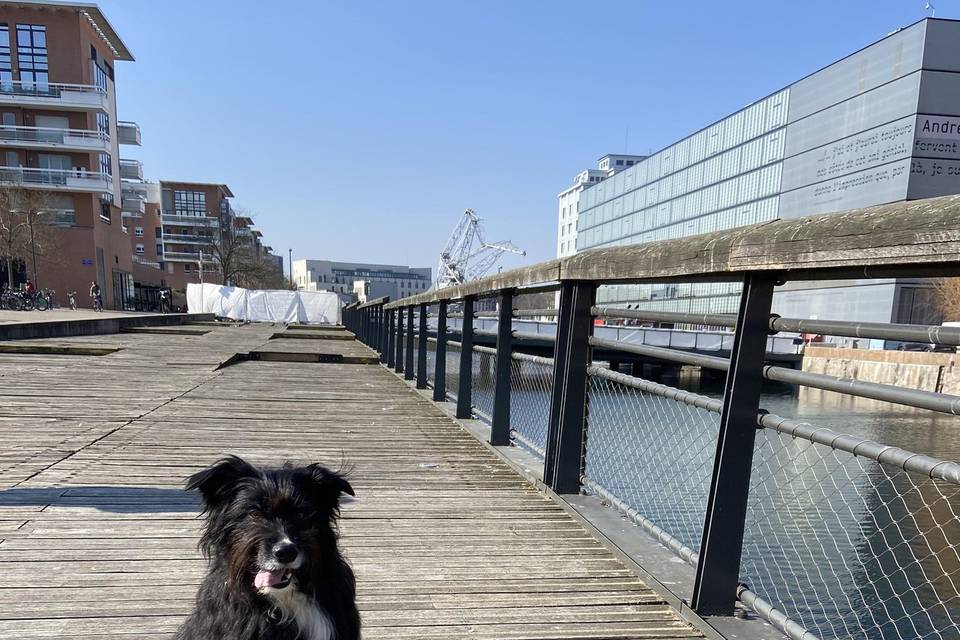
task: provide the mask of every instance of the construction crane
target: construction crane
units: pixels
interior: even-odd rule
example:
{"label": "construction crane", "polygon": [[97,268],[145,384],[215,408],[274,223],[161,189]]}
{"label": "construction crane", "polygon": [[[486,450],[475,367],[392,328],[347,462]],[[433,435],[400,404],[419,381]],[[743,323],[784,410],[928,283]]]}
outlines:
{"label": "construction crane", "polygon": [[491,243],[484,240],[480,217],[471,209],[466,209],[453,231],[440,256],[435,283],[436,288],[458,285],[480,278],[495,265],[504,253],[511,253],[523,256],[527,254],[508,241]]}

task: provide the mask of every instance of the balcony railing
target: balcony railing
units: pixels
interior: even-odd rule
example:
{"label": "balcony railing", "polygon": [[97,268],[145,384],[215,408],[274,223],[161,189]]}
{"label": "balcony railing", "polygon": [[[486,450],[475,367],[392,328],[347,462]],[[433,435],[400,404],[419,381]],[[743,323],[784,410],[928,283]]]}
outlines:
{"label": "balcony railing", "polygon": [[120,175],[122,179],[143,181],[143,166],[140,161],[127,159],[120,159]]}
{"label": "balcony railing", "polygon": [[92,85],[14,81],[0,81],[0,104],[20,106],[52,106],[58,109],[81,110],[106,110],[108,106],[108,96],[106,91],[96,86]]}
{"label": "balcony railing", "polygon": [[166,224],[173,224],[185,226],[194,226],[219,227],[219,219],[203,216],[188,216],[164,213],[161,217],[162,222]]}
{"label": "balcony railing", "polygon": [[209,245],[216,239],[211,236],[205,236],[201,234],[185,234],[163,233],[162,237],[164,242],[186,244],[196,244]]}
{"label": "balcony railing", "polygon": [[62,191],[70,191],[112,193],[113,189],[113,179],[108,173],[94,172],[82,168],[66,170],[19,167],[0,167],[0,183],[22,185],[29,188],[38,188]]}
{"label": "balcony railing", "polygon": [[[200,260],[200,252],[186,252],[164,251],[163,257],[165,261],[176,262],[188,262],[195,263]],[[214,264],[215,262],[213,256],[206,253],[204,253],[203,262],[206,264]]]}
{"label": "balcony railing", "polygon": [[148,260],[142,256],[137,254],[133,254],[132,258],[133,262],[139,264],[153,268],[159,270],[161,267],[159,262],[151,261]]}
{"label": "balcony railing", "polygon": [[110,138],[108,134],[91,130],[12,126],[0,126],[0,145],[5,146],[41,148],[52,148],[85,151],[110,151]]}
{"label": "balcony railing", "polygon": [[145,211],[145,200],[132,194],[122,196],[122,210],[125,217],[128,213],[130,217],[142,217]]}
{"label": "balcony railing", "polygon": [[139,125],[137,123],[128,121],[117,121],[118,142],[121,144],[137,146],[141,146],[141,134]]}

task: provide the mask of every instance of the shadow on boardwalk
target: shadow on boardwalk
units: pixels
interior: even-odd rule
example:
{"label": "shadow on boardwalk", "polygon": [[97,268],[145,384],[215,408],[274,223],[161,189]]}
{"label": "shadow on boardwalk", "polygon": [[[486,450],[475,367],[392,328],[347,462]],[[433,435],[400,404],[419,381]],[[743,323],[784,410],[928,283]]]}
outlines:
{"label": "shadow on boardwalk", "polygon": [[161,513],[165,512],[198,513],[200,509],[199,501],[196,496],[179,489],[119,486],[84,486],[82,487],[16,487],[0,491],[0,507],[51,505],[62,507],[91,508],[106,512],[119,513]]}

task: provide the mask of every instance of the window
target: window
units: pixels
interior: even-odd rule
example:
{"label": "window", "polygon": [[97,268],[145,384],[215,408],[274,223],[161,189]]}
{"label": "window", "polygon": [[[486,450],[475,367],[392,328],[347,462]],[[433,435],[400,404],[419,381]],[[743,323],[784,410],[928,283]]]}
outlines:
{"label": "window", "polygon": [[19,75],[23,86],[31,88],[35,85],[40,89],[45,89],[48,82],[48,63],[45,26],[41,25],[17,24],[17,40]]}
{"label": "window", "polygon": [[190,273],[192,269],[191,264],[189,263],[185,263],[184,266],[184,273]]}
{"label": "window", "polygon": [[618,159],[617,161],[616,159],[616,165],[619,166],[623,166],[624,162],[622,159]]}
{"label": "window", "polygon": [[144,230],[143,228],[138,226],[139,227],[135,227],[135,236],[138,237],[143,237],[144,235]]}
{"label": "window", "polygon": [[11,53],[9,27],[6,23],[0,26],[0,85],[6,89],[12,87],[12,76]]}
{"label": "window", "polygon": [[[139,255],[143,255],[145,252],[145,248],[143,244],[136,244],[135,247],[135,253]],[[142,234],[142,228],[141,230],[141,236]]]}
{"label": "window", "polygon": [[111,221],[111,208],[109,202],[101,202],[100,219],[108,223],[112,222]]}
{"label": "window", "polygon": [[156,246],[156,252],[158,256],[158,257],[162,257],[163,253],[163,245],[159,243]]}
{"label": "window", "polygon": [[20,165],[18,152],[14,151],[6,151],[4,154],[4,166],[9,167],[16,167]]}
{"label": "window", "polygon": [[99,156],[99,168],[100,172],[110,176],[112,176],[112,163],[110,154],[101,153]]}
{"label": "window", "polygon": [[206,216],[206,208],[205,193],[193,191],[174,191],[174,203],[176,215],[186,216],[201,217]]}

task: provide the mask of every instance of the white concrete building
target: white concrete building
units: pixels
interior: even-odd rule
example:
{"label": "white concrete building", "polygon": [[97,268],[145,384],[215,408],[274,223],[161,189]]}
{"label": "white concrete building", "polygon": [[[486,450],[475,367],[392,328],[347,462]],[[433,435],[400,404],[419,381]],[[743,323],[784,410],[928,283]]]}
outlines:
{"label": "white concrete building", "polygon": [[576,253],[577,225],[580,195],[584,189],[614,174],[643,160],[644,156],[607,154],[598,160],[598,168],[582,170],[576,177],[573,185],[558,194],[558,216],[557,257],[562,257]]}
{"label": "white concrete building", "polygon": [[363,281],[363,290],[369,292],[374,297],[388,296],[393,300],[425,292],[432,286],[432,268],[413,268],[408,266],[364,263],[353,263],[303,259],[292,261],[294,283],[299,290],[314,291],[330,291],[348,296],[355,295],[355,283]]}

